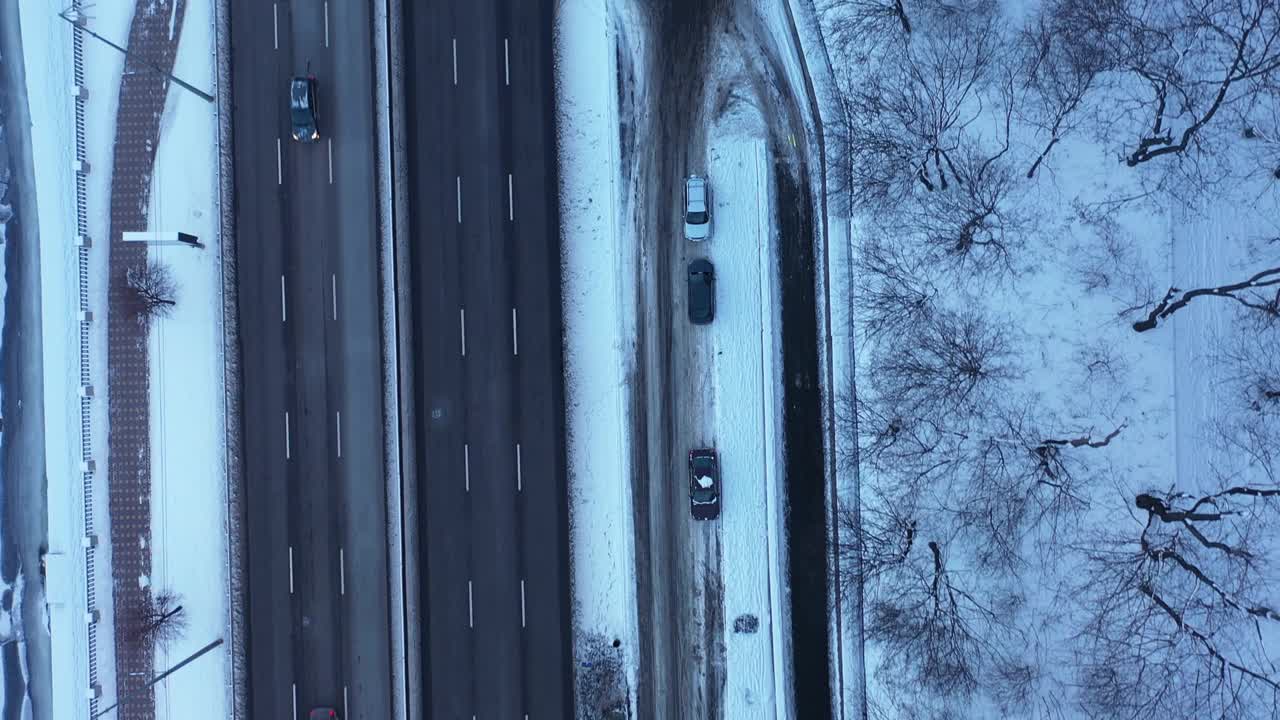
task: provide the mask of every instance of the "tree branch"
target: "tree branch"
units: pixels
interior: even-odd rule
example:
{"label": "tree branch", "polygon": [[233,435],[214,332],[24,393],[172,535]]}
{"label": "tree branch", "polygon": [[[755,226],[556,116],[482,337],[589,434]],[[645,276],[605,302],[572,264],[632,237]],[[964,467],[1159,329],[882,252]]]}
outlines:
{"label": "tree branch", "polygon": [[[1197,297],[1212,296],[1233,298],[1251,307],[1255,307],[1239,297],[1235,293],[1245,290],[1280,285],[1280,266],[1260,271],[1245,281],[1211,288],[1201,288],[1183,292],[1175,287],[1171,287],[1164,298],[1152,309],[1144,320],[1133,323],[1133,329],[1139,333],[1154,329],[1158,323],[1184,307]],[[1180,293],[1182,295],[1175,301],[1174,297]]]}

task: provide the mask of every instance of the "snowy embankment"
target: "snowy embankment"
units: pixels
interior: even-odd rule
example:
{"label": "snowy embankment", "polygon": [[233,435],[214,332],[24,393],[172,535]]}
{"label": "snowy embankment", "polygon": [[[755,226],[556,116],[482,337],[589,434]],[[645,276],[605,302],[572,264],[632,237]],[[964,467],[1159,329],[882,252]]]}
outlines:
{"label": "snowy embankment", "polygon": [[[49,3],[19,0],[30,116],[40,250],[43,359],[50,546],[46,564],[53,687],[49,704],[51,717],[72,720],[88,717],[91,708],[115,693],[110,555],[105,472],[108,430],[106,401],[106,321],[108,202],[115,113],[123,59],[119,52],[97,41],[86,41],[82,52],[84,113],[84,166],[76,168],[75,59],[72,28]],[[119,40],[126,37],[133,6],[120,3],[96,7],[90,25],[97,33]],[[90,246],[82,263],[78,246],[77,202],[83,203],[84,237]],[[77,172],[85,177],[82,194],[77,198]],[[93,395],[82,413],[82,398],[91,387]],[[82,358],[87,359],[87,383],[82,385]],[[81,316],[82,301],[89,314]]]}
{"label": "snowy embankment", "polygon": [[[197,236],[204,247],[150,246],[147,261],[169,268],[177,294],[170,314],[152,322],[148,356],[151,364],[152,574],[150,581],[153,592],[172,591],[183,608],[184,632],[170,643],[157,648],[155,667],[163,672],[213,640],[228,637],[227,516],[226,471],[223,444],[225,429],[221,259],[217,204],[218,180],[217,147],[211,140],[217,136],[217,106],[174,84],[170,89],[161,124],[148,212],[148,231],[182,232]],[[210,681],[230,671],[230,644],[224,644],[156,685],[157,718],[186,718],[193,707],[216,717],[228,717],[230,681]],[[214,20],[211,2],[189,4],[185,12],[173,74],[206,92],[214,92],[213,43]]]}
{"label": "snowy embankment", "polygon": [[623,246],[627,239],[617,226],[620,139],[617,119],[617,75],[612,22],[603,4],[586,0],[566,0],[560,4],[556,22],[556,76],[559,137],[567,428],[567,444],[575,664],[599,652],[619,654],[625,678],[623,692],[633,708],[638,652],[631,492],[631,452],[624,392],[636,322],[624,313],[634,292],[634,248]]}

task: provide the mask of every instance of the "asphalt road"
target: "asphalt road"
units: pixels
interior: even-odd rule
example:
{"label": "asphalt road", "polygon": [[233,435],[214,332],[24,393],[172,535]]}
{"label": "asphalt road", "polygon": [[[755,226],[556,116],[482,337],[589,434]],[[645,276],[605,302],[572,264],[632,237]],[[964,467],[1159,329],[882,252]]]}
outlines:
{"label": "asphalt road", "polygon": [[551,45],[551,0],[430,0],[405,3],[404,39],[410,227],[410,256],[416,397],[412,398],[423,432],[405,441],[417,466],[421,551],[417,569],[424,609],[423,658],[426,718],[572,718],[559,265]]}
{"label": "asphalt road", "polygon": [[[706,98],[715,90],[705,85],[710,75],[697,69],[710,67],[712,39],[723,37],[731,5],[722,0],[689,0],[679,3],[653,3],[647,8],[652,42],[638,59],[647,66],[638,76],[648,87],[627,89],[623,97],[654,97],[654,107],[679,111],[656,112],[624,102],[623,118],[643,127],[636,135],[660,139],[657,148],[634,147],[636,183],[642,190],[629,218],[641,248],[638,303],[648,310],[639,316],[637,352],[639,365],[630,400],[636,440],[633,447],[637,580],[637,610],[640,629],[638,715],[645,718],[723,718],[723,695],[726,678],[723,626],[722,544],[720,521],[697,521],[690,518],[686,479],[688,450],[716,446],[717,432],[734,432],[736,428],[716,428],[711,403],[715,358],[711,351],[709,328],[691,325],[687,318],[686,263],[708,253],[704,247],[684,240],[680,208],[682,180],[689,173],[706,174],[706,129],[710,121]],[[725,477],[723,503],[734,503],[733,479]],[[714,236],[709,243],[732,243],[734,239]]]}
{"label": "asphalt road", "polygon": [[[298,718],[317,705],[337,708],[345,719],[390,717],[390,666],[382,387],[374,168],[371,21],[368,3],[314,1],[273,3],[233,0],[231,17],[236,236],[238,242],[248,567],[250,708],[253,718]],[[289,77],[310,72],[319,79],[320,143],[307,145],[292,142],[286,99]]]}

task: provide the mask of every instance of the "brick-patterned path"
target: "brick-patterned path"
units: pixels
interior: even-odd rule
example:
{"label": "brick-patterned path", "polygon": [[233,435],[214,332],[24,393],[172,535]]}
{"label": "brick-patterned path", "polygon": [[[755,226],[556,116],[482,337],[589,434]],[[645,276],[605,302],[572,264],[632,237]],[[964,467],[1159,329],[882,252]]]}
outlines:
{"label": "brick-patterned path", "polygon": [[[108,475],[114,609],[116,686],[117,698],[128,698],[118,710],[121,720],[155,720],[155,698],[152,689],[132,694],[155,674],[153,645],[139,641],[131,631],[149,591],[140,587],[139,578],[151,575],[151,516],[150,431],[147,332],[127,310],[124,280],[129,269],[146,265],[146,246],[122,244],[123,231],[145,231],[150,185],[159,138],[159,124],[171,82],[153,68],[172,72],[186,0],[137,0],[119,94],[110,202],[108,344],[108,404],[110,421]],[[174,30],[170,38],[171,17]]]}

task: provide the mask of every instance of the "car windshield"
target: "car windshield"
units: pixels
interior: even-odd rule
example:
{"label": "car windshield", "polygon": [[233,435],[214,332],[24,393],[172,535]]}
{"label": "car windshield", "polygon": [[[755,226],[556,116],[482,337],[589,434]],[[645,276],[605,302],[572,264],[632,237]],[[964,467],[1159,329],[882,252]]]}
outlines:
{"label": "car windshield", "polygon": [[294,83],[291,89],[291,101],[290,103],[292,118],[295,124],[300,124],[309,122],[310,118],[310,105],[305,84],[301,83]]}
{"label": "car windshield", "polygon": [[690,211],[687,215],[687,222],[696,225],[705,224],[708,217],[706,211]]}

